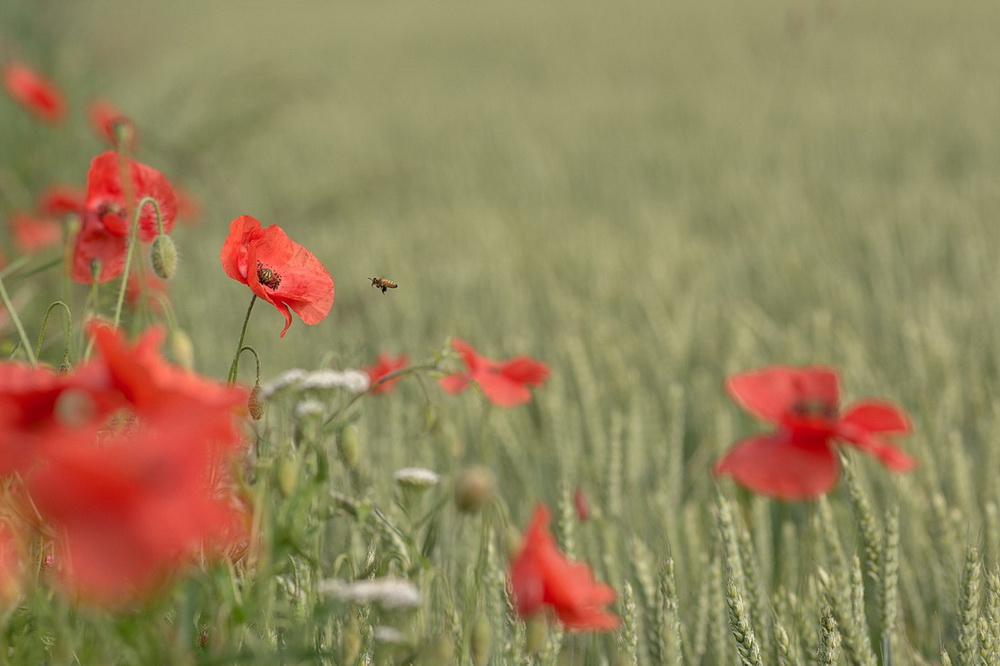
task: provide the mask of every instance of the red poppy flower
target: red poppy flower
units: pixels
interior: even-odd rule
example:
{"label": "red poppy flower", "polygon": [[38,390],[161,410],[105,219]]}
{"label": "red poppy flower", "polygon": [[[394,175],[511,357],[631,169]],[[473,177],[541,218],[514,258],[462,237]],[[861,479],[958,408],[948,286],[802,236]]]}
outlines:
{"label": "red poppy flower", "polygon": [[385,394],[392,390],[395,384],[399,381],[399,377],[377,384],[378,380],[394,371],[404,368],[408,363],[408,357],[404,354],[394,359],[387,354],[379,353],[377,362],[364,370],[369,376],[371,388],[370,392],[377,394]]}
{"label": "red poppy flower", "polygon": [[41,120],[51,123],[56,123],[62,120],[66,114],[66,104],[63,96],[59,89],[49,80],[33,69],[22,63],[12,62],[4,66],[3,71],[4,86],[13,99]]}
{"label": "red poppy flower", "polygon": [[85,206],[86,192],[81,188],[60,184],[53,184],[43,191],[36,203],[39,212],[48,216],[59,217],[67,213],[81,214]]}
{"label": "red poppy flower", "polygon": [[528,386],[541,386],[549,376],[549,369],[544,363],[525,356],[519,356],[507,361],[495,361],[479,355],[474,348],[462,340],[455,338],[452,343],[454,349],[462,356],[469,371],[442,378],[438,381],[442,388],[449,393],[457,393],[467,388],[472,381],[478,384],[484,395],[493,403],[505,407],[509,407],[530,401],[531,395]]}
{"label": "red poppy flower", "polygon": [[133,345],[126,341],[119,332],[105,325],[91,324],[88,330],[94,338],[100,368],[107,386],[122,395],[140,418],[148,418],[162,413],[175,414],[193,405],[208,406],[214,416],[208,420],[216,437],[235,446],[240,440],[234,421],[234,415],[246,410],[247,392],[241,387],[227,385],[186,370],[165,360],[159,353],[165,334],[161,328],[155,327],[147,330]]}
{"label": "red poppy flower", "polygon": [[585,564],[571,562],[558,548],[548,529],[550,514],[545,505],[538,505],[535,510],[532,520],[525,533],[521,550],[512,562],[510,575],[516,610],[521,617],[532,616],[544,606],[551,607],[560,621],[568,628],[603,631],[617,629],[619,619],[602,607],[615,601],[615,591],[609,586],[596,582],[589,567]]}
{"label": "red poppy flower", "polygon": [[[176,198],[170,183],[159,171],[128,158],[122,158],[112,150],[93,158],[88,176],[86,203],[82,225],[76,239],[71,277],[75,281],[89,284],[92,280],[92,261],[100,260],[101,270],[95,281],[102,282],[116,278],[123,270],[131,225],[120,176],[119,159],[124,159],[131,176],[131,193],[133,198],[129,206],[137,204],[142,198],[151,197],[158,202],[165,234],[172,230],[177,210]],[[151,242],[160,231],[153,206],[145,205],[140,216],[138,235],[143,242]]]}
{"label": "red poppy flower", "polygon": [[57,575],[76,599],[117,607],[146,597],[158,591],[181,567],[193,564],[204,548],[217,554],[244,536],[246,522],[239,508],[216,483],[220,459],[211,432],[204,429],[202,416],[212,417],[212,407],[190,404],[182,413],[164,414],[113,434],[100,435],[96,429],[76,429],[47,453],[46,462],[26,478],[27,490],[42,519],[57,532]]}
{"label": "red poppy flower", "polygon": [[229,234],[224,243],[221,253],[222,266],[228,276],[248,286],[255,295],[271,304],[285,316],[285,325],[279,336],[283,338],[292,322],[290,310],[295,312],[305,324],[315,325],[327,316],[334,300],[335,291],[333,279],[315,256],[301,245],[291,240],[279,226],[272,225],[263,230],[259,221],[248,215],[241,215],[231,222]]}
{"label": "red poppy flower", "polygon": [[61,374],[45,366],[34,367],[18,362],[2,362],[0,366],[0,477],[30,469],[50,445],[75,428],[102,421],[107,415],[123,403],[117,393],[107,394],[101,373],[93,363],[80,366],[71,373]]}
{"label": "red poppy flower", "polygon": [[870,400],[855,403],[841,415],[839,411],[839,380],[837,371],[822,367],[797,368],[777,366],[731,376],[725,386],[733,399],[750,413],[777,426],[777,431],[751,437],[740,442],[714,466],[715,475],[730,474],[741,484],[757,493],[787,500],[811,499],[828,492],[836,483],[839,473],[839,463],[833,444],[834,440],[843,441],[875,457],[889,469],[899,472],[909,471],[916,466],[916,461],[889,442],[883,436],[908,434],[911,430],[907,414],[889,403]]}
{"label": "red poppy flower", "polygon": [[107,141],[113,146],[117,146],[118,140],[116,129],[118,125],[125,124],[128,128],[127,150],[134,153],[135,136],[134,125],[129,117],[123,113],[113,104],[109,101],[104,99],[96,99],[91,102],[88,109],[88,117],[93,131],[101,138]]}
{"label": "red poppy flower", "polygon": [[14,242],[19,251],[23,253],[30,253],[59,244],[62,238],[62,225],[57,219],[41,216],[37,216],[22,212],[17,212],[11,216],[10,221]]}

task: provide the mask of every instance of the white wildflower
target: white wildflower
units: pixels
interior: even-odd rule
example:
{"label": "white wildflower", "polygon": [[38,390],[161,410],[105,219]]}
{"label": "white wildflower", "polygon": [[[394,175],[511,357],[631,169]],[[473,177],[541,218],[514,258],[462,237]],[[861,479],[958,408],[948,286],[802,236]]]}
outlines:
{"label": "white wildflower", "polygon": [[289,387],[302,381],[308,374],[305,370],[298,368],[294,368],[283,373],[274,379],[262,385],[260,395],[261,400],[266,400],[277,392]]}
{"label": "white wildflower", "polygon": [[308,374],[301,383],[301,388],[305,390],[312,389],[326,389],[341,388],[355,394],[364,392],[369,388],[370,380],[368,373],[357,370],[348,370],[340,371],[327,369],[314,371]]}
{"label": "white wildflower", "polygon": [[385,577],[369,580],[362,580],[349,582],[339,579],[329,579],[321,581],[318,585],[318,591],[332,596],[342,601],[348,601],[356,603],[377,603],[387,609],[410,608],[419,606],[421,602],[421,595],[419,589],[411,582],[405,579],[396,577]]}
{"label": "white wildflower", "polygon": [[400,469],[394,473],[393,477],[395,481],[401,485],[417,488],[426,488],[435,485],[439,482],[440,478],[438,474],[426,468],[412,467],[408,467]]}

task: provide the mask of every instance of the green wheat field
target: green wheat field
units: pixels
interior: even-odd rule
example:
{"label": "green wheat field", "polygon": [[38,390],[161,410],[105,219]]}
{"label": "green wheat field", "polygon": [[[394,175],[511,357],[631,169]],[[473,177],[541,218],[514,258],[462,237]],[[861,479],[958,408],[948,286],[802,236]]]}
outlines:
{"label": "green wheat field", "polygon": [[[312,432],[296,418],[293,401],[275,400],[254,426],[256,510],[266,546],[252,569],[217,567],[193,573],[145,607],[118,613],[76,606],[41,591],[0,613],[0,662],[23,664],[731,664],[1000,665],[1000,658],[1000,4],[983,0],[609,2],[87,2],[8,0],[0,10],[0,47],[42,68],[65,89],[73,115],[61,129],[40,128],[9,102],[0,107],[0,152],[6,212],[22,195],[8,183],[84,182],[89,159],[105,148],[88,130],[83,108],[93,96],[112,99],[138,126],[138,158],[190,189],[204,207],[201,223],[173,233],[182,259],[169,291],[179,323],[193,340],[198,371],[224,380],[247,306],[247,289],[222,273],[218,254],[232,218],[244,213],[277,225],[316,254],[336,281],[331,316],[315,327],[296,321],[281,340],[281,315],[263,306],[254,311],[246,341],[259,352],[263,382],[293,368],[360,368],[385,351],[423,364],[459,336],[493,359],[527,354],[546,362],[552,375],[527,406],[495,408],[474,392],[446,395],[432,373],[405,378],[391,394],[358,400],[346,431]],[[727,375],[775,364],[824,364],[840,369],[845,401],[874,395],[908,411],[915,431],[898,444],[920,461],[916,471],[900,476],[851,449],[838,488],[818,502],[789,503],[758,497],[710,471],[735,441],[767,428],[740,409],[722,389]],[[508,547],[540,501],[551,506],[559,545],[616,590],[621,627],[611,633],[576,633],[517,619],[506,596]],[[419,608],[403,611],[346,603],[323,593],[320,581],[390,575],[411,579],[423,594]],[[464,514],[452,502],[456,480],[473,465],[491,470],[496,495],[480,513]],[[34,332],[57,274],[8,283]],[[418,496],[397,486],[392,474],[403,467],[427,467],[441,482]],[[587,497],[592,516],[581,523],[572,504],[577,489]],[[400,284],[385,296],[370,285],[374,275]],[[357,459],[344,462],[344,438],[357,435]],[[240,380],[252,383],[253,362],[244,357]],[[72,303],[82,309],[88,290],[76,284]],[[17,335],[0,332],[9,351]]]}

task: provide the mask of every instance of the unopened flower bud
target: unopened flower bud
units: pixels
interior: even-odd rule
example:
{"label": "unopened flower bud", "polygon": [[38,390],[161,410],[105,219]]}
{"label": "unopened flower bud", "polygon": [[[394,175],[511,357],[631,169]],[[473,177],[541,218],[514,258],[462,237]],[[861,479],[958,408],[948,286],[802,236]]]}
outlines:
{"label": "unopened flower bud", "polygon": [[298,480],[298,471],[297,466],[294,461],[290,456],[284,455],[278,461],[276,469],[277,485],[282,497],[287,499],[293,494],[296,488]]}
{"label": "unopened flower bud", "polygon": [[358,430],[355,425],[348,425],[341,432],[337,443],[340,456],[342,461],[347,468],[353,468],[358,464],[360,457],[360,447],[359,443]]}
{"label": "unopened flower bud", "polygon": [[191,338],[182,330],[178,328],[174,328],[169,334],[168,342],[172,356],[178,365],[189,371],[194,370],[194,347]]}
{"label": "unopened flower bud", "polygon": [[480,613],[472,626],[470,640],[470,655],[475,666],[481,666],[486,664],[489,660],[491,637],[490,625],[486,616]]}
{"label": "unopened flower bud", "polygon": [[492,498],[496,487],[496,481],[492,472],[487,468],[480,466],[474,466],[468,468],[461,473],[456,483],[455,490],[455,502],[458,509],[465,513],[476,513]]}
{"label": "unopened flower bud", "polygon": [[248,412],[253,420],[260,420],[264,414],[266,403],[261,397],[262,388],[258,380],[250,393],[248,400]]}
{"label": "unopened flower bud", "polygon": [[347,664],[352,664],[356,662],[361,650],[363,643],[363,639],[361,627],[354,613],[352,613],[349,622],[342,628],[342,643],[341,647],[343,660],[342,663]]}
{"label": "unopened flower bud", "polygon": [[176,247],[170,236],[161,233],[157,235],[152,244],[150,252],[150,256],[153,270],[157,277],[166,280],[171,278],[176,270],[178,260]]}
{"label": "unopened flower bud", "polygon": [[526,625],[525,652],[531,656],[541,651],[545,646],[548,634],[546,621],[540,617],[535,617],[527,620]]}

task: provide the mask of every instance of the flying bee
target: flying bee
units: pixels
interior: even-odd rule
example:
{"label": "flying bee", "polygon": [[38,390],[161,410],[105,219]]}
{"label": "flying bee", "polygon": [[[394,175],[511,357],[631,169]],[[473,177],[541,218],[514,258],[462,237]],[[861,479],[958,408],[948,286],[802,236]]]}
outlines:
{"label": "flying bee", "polygon": [[383,294],[387,293],[387,289],[395,289],[399,286],[396,282],[380,277],[374,277],[370,278],[372,287],[380,288]]}

